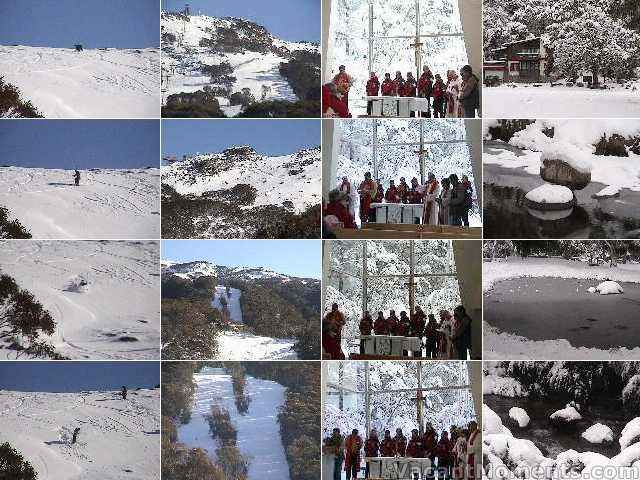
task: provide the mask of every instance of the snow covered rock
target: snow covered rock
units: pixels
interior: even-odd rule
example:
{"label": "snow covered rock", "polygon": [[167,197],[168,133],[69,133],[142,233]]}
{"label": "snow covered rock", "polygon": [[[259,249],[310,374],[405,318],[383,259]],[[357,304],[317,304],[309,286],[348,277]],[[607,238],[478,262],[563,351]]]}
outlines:
{"label": "snow covered rock", "polygon": [[604,188],[592,196],[593,198],[602,199],[612,198],[620,196],[620,192],[621,188],[618,186],[611,185]]}
{"label": "snow covered rock", "polygon": [[623,289],[617,282],[611,281],[606,281],[601,283],[596,287],[596,291],[602,295],[615,294],[620,294],[624,293]]}
{"label": "snow covered rock", "polygon": [[545,184],[528,192],[525,198],[525,205],[532,209],[547,211],[548,210],[565,210],[575,205],[574,193],[568,187],[558,185]]}
{"label": "snow covered rock", "polygon": [[573,424],[581,420],[583,418],[574,406],[568,405],[563,409],[559,410],[553,413],[550,417],[551,422],[557,425],[568,425]]}
{"label": "snow covered rock", "polygon": [[567,142],[555,142],[547,145],[542,152],[541,158],[542,164],[540,168],[540,175],[545,181],[570,188],[572,190],[580,190],[586,187],[591,181],[591,173],[592,165],[588,154],[579,149],[574,145]]}
{"label": "snow covered rock", "polygon": [[502,421],[498,415],[489,407],[484,403],[482,408],[483,428],[483,434],[503,434],[503,428]]}
{"label": "snow covered rock", "polygon": [[629,381],[623,390],[622,394],[622,398],[623,404],[626,408],[631,409],[635,409],[636,411],[640,411],[640,375],[634,375]]}
{"label": "snow covered rock", "polygon": [[622,450],[635,443],[640,443],[640,417],[636,417],[627,424],[622,431],[619,441]]}
{"label": "snow covered rock", "polygon": [[598,444],[612,442],[613,440],[613,431],[607,426],[599,423],[590,427],[584,432],[582,433],[581,437],[590,443]]}
{"label": "snow covered rock", "polygon": [[488,395],[497,395],[507,397],[524,397],[528,395],[525,389],[518,380],[510,377],[500,377],[492,375],[483,377],[483,394]]}
{"label": "snow covered rock", "polygon": [[597,291],[595,287],[591,287],[586,290],[590,293],[597,293]]}
{"label": "snow covered rock", "polygon": [[521,408],[517,407],[512,407],[509,411],[509,417],[516,422],[520,428],[526,428],[530,422],[530,418],[525,410]]}
{"label": "snow covered rock", "polygon": [[627,467],[637,464],[640,459],[640,443],[635,443],[630,446],[622,450],[622,452],[611,459],[614,462],[620,465]]}

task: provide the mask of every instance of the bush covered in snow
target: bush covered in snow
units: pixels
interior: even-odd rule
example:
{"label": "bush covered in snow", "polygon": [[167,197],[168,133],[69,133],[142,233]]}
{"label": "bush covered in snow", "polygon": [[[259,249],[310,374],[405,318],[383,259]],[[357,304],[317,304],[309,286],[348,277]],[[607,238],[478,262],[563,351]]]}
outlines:
{"label": "bush covered in snow", "polygon": [[4,207],[0,206],[0,238],[13,239],[27,239],[32,238],[31,233],[16,219],[10,221],[9,211]]}
{"label": "bush covered in snow", "polygon": [[0,118],[43,118],[43,116],[32,103],[21,98],[20,90],[16,87],[5,82],[3,77],[0,75]]}

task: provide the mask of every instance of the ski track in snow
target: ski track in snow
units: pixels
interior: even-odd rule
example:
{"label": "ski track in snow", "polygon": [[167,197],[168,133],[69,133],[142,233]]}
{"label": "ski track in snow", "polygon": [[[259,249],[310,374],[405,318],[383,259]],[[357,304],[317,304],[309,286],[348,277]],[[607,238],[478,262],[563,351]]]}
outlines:
{"label": "ski track in snow", "polygon": [[[50,312],[57,323],[56,330],[50,339],[60,353],[74,359],[159,359],[159,308],[157,298],[159,287],[158,267],[159,249],[157,242],[147,242],[140,245],[136,242],[58,241],[5,241],[0,243],[0,271],[13,277],[19,285],[33,293],[38,301]],[[69,287],[79,278],[85,278],[89,284],[86,291],[74,291]],[[0,357],[12,358],[12,351],[0,349]],[[138,338],[137,342],[125,342],[118,339],[125,336]]]}
{"label": "ski track in snow", "polygon": [[[124,402],[117,392],[97,392],[61,393],[0,391],[0,442],[7,441],[23,455],[37,470],[39,480],[124,480],[134,478],[138,480],[154,480],[159,478],[160,407],[158,390],[138,390],[129,392],[128,399]],[[67,438],[77,425],[81,428],[77,444],[71,445]]]}
{"label": "ski track in snow", "polygon": [[0,205],[8,208],[11,216],[18,219],[31,233],[34,238],[70,238],[113,239],[156,238],[160,237],[160,171],[155,168],[146,169],[81,171],[80,187],[73,186],[73,170],[12,167],[0,167]]}
{"label": "ski track in snow", "polygon": [[76,52],[72,49],[22,46],[0,46],[0,69],[6,81],[18,87],[24,99],[30,100],[46,118],[155,118],[159,117],[160,93],[160,49],[113,49],[103,50],[93,49]]}
{"label": "ski track in snow", "polygon": [[203,448],[207,450],[209,457],[215,461],[215,450],[218,446],[217,440],[213,440],[209,432],[208,424],[202,415],[210,413],[211,404],[215,403],[228,410],[237,432],[238,447],[242,455],[247,457],[249,461],[248,480],[289,480],[289,469],[281,439],[277,417],[279,407],[284,403],[285,387],[275,382],[255,378],[247,376],[246,394],[252,398],[247,415],[240,415],[235,405],[231,377],[220,368],[205,368],[199,373],[193,374],[197,386],[192,407],[192,415],[190,423],[178,426],[178,441],[192,448]]}

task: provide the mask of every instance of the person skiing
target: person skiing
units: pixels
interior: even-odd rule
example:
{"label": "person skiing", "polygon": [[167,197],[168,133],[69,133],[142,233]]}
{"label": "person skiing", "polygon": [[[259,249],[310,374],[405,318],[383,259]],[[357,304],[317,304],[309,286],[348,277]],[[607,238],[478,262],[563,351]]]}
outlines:
{"label": "person skiing", "polygon": [[71,444],[75,444],[77,441],[77,437],[80,431],[80,428],[78,427],[76,427],[73,432],[73,435]]}
{"label": "person skiing", "polygon": [[122,395],[122,399],[125,400],[127,399],[127,394],[128,392],[126,386],[122,386],[121,395]]}
{"label": "person skiing", "polygon": [[76,169],[73,176],[75,184],[75,186],[79,186],[80,176],[80,172]]}

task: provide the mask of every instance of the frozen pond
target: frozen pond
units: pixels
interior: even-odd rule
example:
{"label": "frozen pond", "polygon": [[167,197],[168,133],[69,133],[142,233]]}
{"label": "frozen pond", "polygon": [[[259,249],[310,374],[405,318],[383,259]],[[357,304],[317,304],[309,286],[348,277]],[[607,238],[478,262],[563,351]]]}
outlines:
{"label": "frozen pond", "polygon": [[496,282],[490,291],[486,292],[484,299],[484,319],[491,325],[502,331],[522,336],[532,340],[545,340],[566,339],[575,347],[584,347],[604,349],[619,347],[636,348],[640,343],[640,284],[620,282],[625,294],[617,295],[604,295],[587,293],[587,289],[598,285],[601,281],[580,279],[568,279],[544,277],[510,279]]}
{"label": "frozen pond", "polygon": [[203,415],[210,413],[211,404],[215,403],[228,410],[233,424],[237,430],[237,441],[240,452],[249,462],[248,480],[289,480],[289,469],[281,439],[277,417],[279,407],[284,403],[285,387],[275,382],[253,378],[247,375],[246,393],[251,399],[248,411],[244,416],[237,411],[233,393],[231,376],[222,369],[206,367],[193,376],[197,386],[192,407],[192,416],[189,423],[178,427],[178,441],[190,447],[206,449],[211,459],[215,461],[215,452],[219,442],[213,440],[209,432],[209,426]]}

